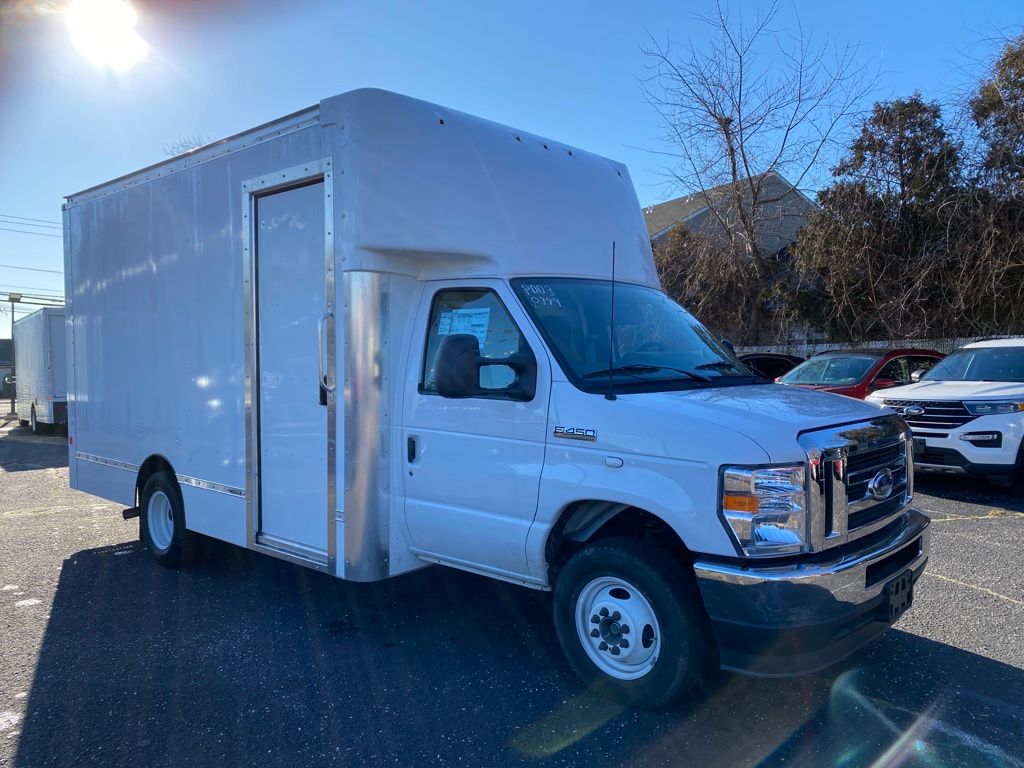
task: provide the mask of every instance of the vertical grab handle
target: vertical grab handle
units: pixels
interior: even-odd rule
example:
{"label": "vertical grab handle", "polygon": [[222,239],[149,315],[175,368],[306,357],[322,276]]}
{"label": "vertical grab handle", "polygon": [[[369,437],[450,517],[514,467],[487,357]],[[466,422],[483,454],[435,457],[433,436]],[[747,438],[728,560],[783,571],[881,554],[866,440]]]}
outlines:
{"label": "vertical grab handle", "polygon": [[317,323],[317,368],[319,385],[325,392],[330,393],[335,392],[335,384],[333,376],[329,372],[325,375],[325,369],[323,357],[324,353],[324,327],[327,319],[333,317],[333,311],[327,309],[319,319]]}

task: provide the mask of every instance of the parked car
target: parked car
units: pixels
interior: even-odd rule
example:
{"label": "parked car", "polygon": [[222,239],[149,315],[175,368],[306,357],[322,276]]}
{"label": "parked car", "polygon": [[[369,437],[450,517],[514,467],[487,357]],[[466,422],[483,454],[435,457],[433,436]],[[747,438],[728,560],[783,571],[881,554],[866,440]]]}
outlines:
{"label": "parked car", "polygon": [[783,353],[767,352],[759,352],[755,353],[747,353],[739,355],[739,360],[749,367],[767,378],[774,380],[785,374],[804,361],[803,357]]}
{"label": "parked car", "polygon": [[944,357],[940,352],[926,349],[851,349],[825,352],[812,357],[778,379],[780,383],[835,393],[861,399],[875,391],[910,384],[914,373],[927,371]]}
{"label": "parked car", "polygon": [[1013,482],[1024,491],[1024,345],[1024,338],[977,342],[958,349],[922,376],[920,381],[870,396],[868,400],[894,408],[913,430],[915,465],[922,470],[946,473],[981,475],[1000,482]]}

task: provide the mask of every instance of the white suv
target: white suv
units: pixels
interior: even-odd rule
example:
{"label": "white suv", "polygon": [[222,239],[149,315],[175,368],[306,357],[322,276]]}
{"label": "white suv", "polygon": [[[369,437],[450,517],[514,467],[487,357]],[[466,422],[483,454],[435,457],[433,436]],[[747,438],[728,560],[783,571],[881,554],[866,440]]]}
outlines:
{"label": "white suv", "polygon": [[870,394],[867,400],[890,407],[903,417],[913,431],[915,468],[922,471],[980,475],[1000,482],[1024,485],[1024,348],[1024,337],[976,342],[958,349],[922,375],[916,383]]}

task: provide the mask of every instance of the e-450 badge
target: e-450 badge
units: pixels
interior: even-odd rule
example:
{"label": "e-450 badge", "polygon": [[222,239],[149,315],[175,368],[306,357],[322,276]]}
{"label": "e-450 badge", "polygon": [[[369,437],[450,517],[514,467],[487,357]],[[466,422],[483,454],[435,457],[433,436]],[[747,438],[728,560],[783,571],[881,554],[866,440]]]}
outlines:
{"label": "e-450 badge", "polygon": [[597,433],[595,429],[555,426],[553,432],[553,436],[557,438],[569,439],[587,441],[596,441],[597,437]]}

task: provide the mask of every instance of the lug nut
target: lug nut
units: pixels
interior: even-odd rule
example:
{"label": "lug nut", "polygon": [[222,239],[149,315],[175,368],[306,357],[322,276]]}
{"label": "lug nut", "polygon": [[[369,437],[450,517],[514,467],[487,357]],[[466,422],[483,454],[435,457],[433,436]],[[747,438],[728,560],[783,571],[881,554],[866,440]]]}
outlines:
{"label": "lug nut", "polygon": [[600,617],[596,614],[594,614],[591,618],[591,623],[597,624],[600,623]]}
{"label": "lug nut", "polygon": [[616,655],[616,656],[620,654],[620,650],[618,646],[613,646],[612,645],[611,650],[612,655]]}
{"label": "lug nut", "polygon": [[591,637],[598,637],[600,634],[599,630],[596,628],[590,632]]}
{"label": "lug nut", "polygon": [[619,621],[621,618],[621,614],[617,611],[616,611],[611,615],[611,619],[614,621]]}
{"label": "lug nut", "polygon": [[599,650],[604,651],[608,650],[608,646],[607,642],[602,641],[599,646]]}
{"label": "lug nut", "polygon": [[623,638],[619,643],[619,646],[624,649],[629,647],[629,642],[628,640]]}
{"label": "lug nut", "polygon": [[608,609],[606,608],[602,608],[599,613],[601,617],[608,617],[609,613]]}
{"label": "lug nut", "polygon": [[629,633],[630,629],[628,625],[623,624],[621,627],[621,634],[625,635]]}

